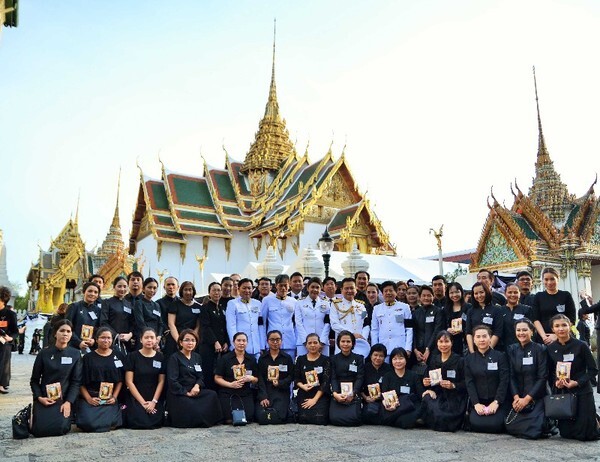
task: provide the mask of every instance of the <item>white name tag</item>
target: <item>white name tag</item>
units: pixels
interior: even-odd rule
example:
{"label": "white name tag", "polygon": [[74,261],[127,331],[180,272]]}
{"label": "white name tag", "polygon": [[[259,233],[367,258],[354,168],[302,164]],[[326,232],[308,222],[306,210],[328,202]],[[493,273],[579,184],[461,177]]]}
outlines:
{"label": "white name tag", "polygon": [[400,389],[400,393],[405,394],[410,394],[410,387],[406,386],[401,386]]}
{"label": "white name tag", "polygon": [[456,371],[454,370],[447,370],[447,377],[450,378],[456,378]]}
{"label": "white name tag", "polygon": [[383,378],[383,377],[380,377],[378,381],[381,385]]}
{"label": "white name tag", "polygon": [[200,309],[196,308],[193,308],[191,309],[192,313],[197,314],[201,313],[200,312]]}
{"label": "white name tag", "polygon": [[353,372],[357,372],[357,365],[355,365],[351,364],[350,366],[349,364],[349,371]]}
{"label": "white name tag", "polygon": [[156,368],[160,369],[162,367],[162,363],[159,361],[157,361],[153,360],[153,367]]}
{"label": "white name tag", "polygon": [[522,364],[525,365],[533,365],[533,357],[524,357],[522,361]]}
{"label": "white name tag", "polygon": [[202,370],[202,369],[201,365],[197,364],[193,366],[195,367],[194,368],[196,372],[201,372]]}
{"label": "white name tag", "polygon": [[251,376],[253,375],[253,371],[251,370],[247,370],[246,372],[246,376]]}
{"label": "white name tag", "polygon": [[426,318],[426,323],[430,323],[434,322],[435,317],[433,316],[429,316],[427,317]]}
{"label": "white name tag", "polygon": [[498,363],[496,362],[492,363],[488,363],[487,365],[487,369],[490,370],[498,370]]}
{"label": "white name tag", "polygon": [[482,322],[485,324],[493,324],[493,318],[491,317],[487,316],[483,318]]}
{"label": "white name tag", "polygon": [[279,366],[279,371],[282,372],[287,372],[288,370],[287,365],[279,365],[278,368]]}
{"label": "white name tag", "polygon": [[90,314],[89,315],[92,320],[96,320],[98,319],[96,313],[92,311],[88,313]]}
{"label": "white name tag", "polygon": [[73,358],[69,357],[61,357],[61,364],[72,364],[73,360]]}
{"label": "white name tag", "polygon": [[116,368],[120,368],[123,367],[123,364],[121,360],[115,360],[114,363]]}
{"label": "white name tag", "polygon": [[566,362],[570,362],[574,361],[574,354],[566,354],[564,355],[563,356],[563,361]]}
{"label": "white name tag", "polygon": [[513,318],[515,320],[519,320],[524,318],[524,315],[522,314],[515,314]]}
{"label": "white name tag", "polygon": [[321,366],[317,366],[319,367],[315,367],[315,369],[313,370],[315,370],[317,374],[319,374],[323,373],[323,367]]}
{"label": "white name tag", "polygon": [[131,308],[127,307],[124,307],[123,309],[125,313],[131,314],[132,312]]}
{"label": "white name tag", "polygon": [[152,313],[157,316],[161,316],[161,312],[157,310],[153,310]]}
{"label": "white name tag", "polygon": [[566,308],[566,306],[564,305],[558,305],[556,308],[559,313],[564,313]]}

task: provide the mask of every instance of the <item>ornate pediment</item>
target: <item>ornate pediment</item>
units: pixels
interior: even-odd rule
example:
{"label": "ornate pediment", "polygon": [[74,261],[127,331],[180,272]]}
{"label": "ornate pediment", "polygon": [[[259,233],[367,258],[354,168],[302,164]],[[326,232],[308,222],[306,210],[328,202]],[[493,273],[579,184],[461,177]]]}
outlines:
{"label": "ornate pediment", "polygon": [[498,226],[494,223],[486,240],[478,262],[479,267],[491,267],[518,261],[519,259],[514,249],[499,230]]}
{"label": "ornate pediment", "polygon": [[330,206],[334,206],[337,208],[346,207],[356,202],[349,186],[340,174],[336,173],[334,176],[327,180],[325,184],[325,191],[318,202],[319,205]]}

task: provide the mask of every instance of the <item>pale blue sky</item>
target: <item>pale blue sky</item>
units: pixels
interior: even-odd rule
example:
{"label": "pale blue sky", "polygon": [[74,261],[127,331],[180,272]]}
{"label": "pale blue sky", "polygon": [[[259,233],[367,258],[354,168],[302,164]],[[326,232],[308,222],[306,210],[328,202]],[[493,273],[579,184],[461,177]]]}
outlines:
{"label": "pale blue sky", "polygon": [[0,41],[0,163],[4,178],[0,184],[0,228],[4,230],[10,279],[23,283],[31,262],[37,259],[37,243],[46,249],[73,212],[81,189],[80,229],[89,249],[102,243],[113,214],[118,170],[122,165],[121,222],[127,240],[139,179],[136,158],[147,175],[159,176],[158,150],[168,169],[194,174],[202,173],[200,150],[210,165],[223,166],[223,141],[231,156],[243,160],[264,110],[270,76],[273,17],[277,17],[277,84],[280,108],[301,154],[309,140],[311,160],[322,158],[332,140],[336,158],[344,147],[355,176],[402,255],[412,257],[435,254],[435,242],[427,230],[445,223],[444,251],[476,247],[487,212],[486,197],[492,184],[497,197],[512,204],[509,186],[516,176],[524,192],[530,185],[537,146],[537,128],[531,66],[536,65],[544,131],[552,159],[572,193],[580,195],[587,190],[599,168],[597,143],[600,69],[597,47],[600,42],[600,3],[591,1],[398,1],[394,2],[318,1],[295,2],[165,1],[89,2],[32,0],[20,3],[19,28],[3,29]]}

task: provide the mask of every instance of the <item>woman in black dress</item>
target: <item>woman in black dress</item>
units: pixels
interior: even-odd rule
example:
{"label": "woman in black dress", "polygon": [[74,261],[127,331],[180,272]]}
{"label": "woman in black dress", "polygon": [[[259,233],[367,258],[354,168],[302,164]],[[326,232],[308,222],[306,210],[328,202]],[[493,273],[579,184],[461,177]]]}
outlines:
{"label": "woman in black dress", "polygon": [[460,283],[454,282],[447,286],[446,290],[445,299],[446,303],[444,308],[446,329],[452,336],[452,351],[460,356],[463,356],[468,353],[466,337],[466,327],[467,315],[471,305],[465,301],[465,291]]}
{"label": "woman in black dress", "polygon": [[158,349],[164,330],[161,314],[161,308],[159,304],[152,300],[156,293],[158,286],[158,282],[153,278],[146,278],[143,283],[143,296],[141,303],[137,304],[134,311],[137,343],[140,347],[141,334],[145,327],[151,328],[155,331],[157,338],[155,348]]}
{"label": "woman in black dress", "polygon": [[190,329],[183,329],[179,335],[178,343],[180,350],[169,358],[167,374],[168,380],[167,407],[170,426],[181,428],[210,427],[215,425],[223,419],[216,393],[204,387],[204,379],[200,355],[195,352],[198,341],[197,333]]}
{"label": "woman in black dress", "polygon": [[269,348],[259,359],[258,364],[259,377],[256,414],[256,421],[262,424],[267,424],[273,421],[272,410],[276,412],[275,423],[286,423],[290,404],[290,395],[294,374],[294,359],[281,349],[282,341],[282,333],[277,330],[272,330],[266,335]]}
{"label": "woman in black dress", "polygon": [[546,394],[546,385],[548,377],[547,356],[546,347],[532,341],[535,330],[533,323],[528,318],[523,318],[516,321],[514,327],[517,343],[509,345],[507,349],[510,371],[510,396],[512,396],[512,409],[507,419],[506,431],[514,436],[530,439],[536,439],[542,437],[545,419],[543,398]]}
{"label": "woman in black dress", "polygon": [[[330,386],[330,374],[331,374],[329,358],[321,353],[321,344],[319,336],[315,333],[307,335],[304,345],[308,352],[306,355],[302,355],[297,358],[295,368],[295,382],[298,389],[297,397],[298,409],[298,421],[302,424],[307,424],[326,425],[328,421]],[[316,382],[314,379],[316,375]]]}
{"label": "woman in black dress", "polygon": [[510,403],[507,398],[510,375],[508,362],[505,353],[491,349],[492,332],[489,326],[479,325],[472,330],[476,351],[467,355],[464,361],[466,387],[470,399],[469,408],[469,423],[471,431],[489,433],[501,433],[504,429],[504,421],[510,407]]}
{"label": "woman in black dress", "polygon": [[112,350],[113,338],[113,331],[107,326],[98,328],[96,341],[97,349],[85,355],[82,360],[82,381],[80,389],[81,396],[77,403],[76,423],[79,428],[87,432],[108,432],[111,428],[122,426],[122,414],[117,400],[122,388],[124,371],[124,358],[119,352]]}
{"label": "woman in black dress", "polygon": [[[452,339],[457,337],[446,331],[441,331],[436,337],[437,352],[433,354],[430,359],[423,383],[427,389],[423,394],[424,420],[427,426],[432,429],[438,431],[455,432],[462,427],[467,404],[467,396],[464,378],[464,367],[463,358],[453,351]],[[441,380],[437,383],[432,383],[431,375],[436,375]],[[437,371],[437,374],[430,374],[430,371]]]}
{"label": "woman in black dress", "polygon": [[229,347],[225,312],[227,301],[221,298],[221,285],[216,282],[212,282],[208,287],[209,292],[208,301],[201,308],[199,319],[202,335],[199,351],[202,357],[203,367],[206,372],[205,377],[206,387],[215,390],[217,389],[214,379],[214,370],[216,358],[220,354],[227,352]]}
{"label": "woman in black dress", "polygon": [[100,315],[100,326],[109,326],[116,334],[115,348],[122,352],[129,352],[134,351],[134,346],[135,342],[133,337],[134,331],[134,315],[132,306],[129,300],[125,298],[128,292],[128,286],[126,278],[120,276],[113,281],[114,295],[103,302]]}
{"label": "woman in black dress", "polygon": [[156,351],[157,339],[156,331],[149,327],[145,327],[141,333],[141,339],[142,348],[128,355],[125,376],[125,382],[129,390],[126,411],[126,424],[128,428],[137,429],[149,429],[162,427],[164,418],[164,402],[161,397],[165,382],[166,368],[163,354]]}
{"label": "woman in black dress", "polygon": [[80,351],[68,345],[72,335],[72,325],[70,321],[64,319],[54,324],[54,331],[55,345],[42,350],[35,360],[31,377],[30,384],[33,395],[33,418],[31,432],[35,437],[56,436],[68,433],[71,428],[71,420],[72,408],[78,396],[81,379],[81,358]]}
{"label": "woman in black dress", "polygon": [[11,363],[13,342],[18,335],[17,315],[8,305],[11,297],[10,289],[0,285],[0,338],[2,339],[0,342],[0,394],[7,394],[11,375]]}
{"label": "woman in black dress", "polygon": [[467,315],[466,328],[465,330],[468,348],[470,353],[476,352],[477,349],[474,343],[474,328],[480,325],[486,326],[491,330],[490,347],[494,349],[502,337],[503,331],[502,317],[500,313],[500,307],[492,303],[492,295],[491,291],[487,285],[477,281],[472,287],[472,306]]}
{"label": "woman in black dress", "polygon": [[339,333],[336,341],[340,352],[331,358],[331,381],[333,398],[330,403],[329,416],[330,424],[341,426],[358,426],[362,424],[361,415],[361,404],[360,395],[364,380],[364,356],[352,352],[356,342],[354,334],[348,331],[344,330]]}
{"label": "woman in black dress", "polygon": [[[94,340],[96,332],[99,326],[101,310],[96,302],[99,296],[101,289],[96,283],[88,282],[83,285],[83,299],[72,304],[67,308],[66,318],[70,320],[73,326],[73,333],[70,345],[81,350],[82,352],[87,353],[96,348],[95,340]],[[92,336],[85,335],[90,332],[89,327],[93,329]]]}
{"label": "woman in black dress", "polygon": [[444,312],[433,304],[434,296],[433,290],[430,286],[424,285],[420,287],[419,294],[421,305],[415,309],[412,315],[413,325],[413,359],[415,362],[415,371],[422,375],[425,370],[427,361],[435,346],[435,338],[438,332],[441,331],[444,325]]}
{"label": "woman in black dress", "polygon": [[363,400],[362,417],[363,423],[368,424],[377,425],[381,423],[380,415],[381,411],[381,385],[383,376],[393,368],[385,360],[387,356],[387,348],[382,344],[376,344],[371,347],[370,352],[365,361],[365,371],[363,387],[361,391]]}
{"label": "woman in black dress", "polygon": [[255,413],[254,394],[252,387],[258,385],[258,366],[254,356],[246,353],[248,338],[244,332],[236,332],[233,337],[233,344],[234,350],[219,357],[215,369],[215,383],[219,387],[218,394],[225,423],[232,423],[232,409],[244,409],[248,423],[252,421]]}
{"label": "woman in black dress", "polygon": [[[382,424],[406,429],[413,428],[420,417],[422,413],[421,404],[421,396],[423,392],[423,388],[420,377],[414,372],[406,369],[408,358],[408,354],[405,349],[401,348],[394,348],[390,354],[390,359],[393,369],[384,375],[381,386],[383,399]],[[384,394],[388,392],[395,392],[396,400],[388,400]]]}
{"label": "woman in black dress", "polygon": [[179,298],[174,301],[168,308],[168,325],[170,333],[166,341],[164,354],[167,358],[178,350],[178,346],[179,333],[185,329],[190,329],[194,331],[199,338],[199,318],[201,309],[201,305],[195,300],[196,290],[194,285],[191,281],[186,281],[181,284],[179,291]]}
{"label": "woman in black dress", "polygon": [[[574,420],[558,420],[558,427],[560,431],[561,437],[583,441],[597,440],[600,435],[596,413],[592,387],[590,380],[597,375],[598,371],[595,361],[589,348],[584,342],[571,337],[571,321],[565,314],[559,314],[551,318],[550,323],[553,333],[557,337],[557,341],[548,345],[548,354],[550,359],[549,368],[549,381],[555,393],[559,390],[559,392],[574,393],[577,397],[577,408]],[[566,377],[558,378],[556,371],[558,362],[570,364],[570,372]]]}
{"label": "woman in black dress", "polygon": [[538,334],[542,340],[544,344],[548,345],[558,339],[553,332],[550,320],[554,316],[558,314],[562,314],[566,316],[572,325],[576,323],[576,311],[574,301],[569,291],[558,290],[559,273],[553,268],[547,267],[542,272],[542,280],[545,290],[535,294],[533,299],[532,306],[531,315]]}
{"label": "woman in black dress", "polygon": [[500,311],[503,321],[503,333],[500,344],[504,352],[507,351],[508,346],[519,342],[516,336],[515,329],[515,323],[525,318],[527,319],[531,319],[531,309],[528,305],[520,304],[519,302],[521,293],[517,283],[508,283],[505,287],[506,304],[500,307]]}

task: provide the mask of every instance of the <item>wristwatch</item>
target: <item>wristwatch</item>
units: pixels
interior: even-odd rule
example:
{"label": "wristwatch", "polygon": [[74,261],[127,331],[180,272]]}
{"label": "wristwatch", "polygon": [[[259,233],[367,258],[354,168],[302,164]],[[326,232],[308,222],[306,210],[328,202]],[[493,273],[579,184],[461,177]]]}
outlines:
{"label": "wristwatch", "polygon": [[156,399],[152,399],[152,402],[156,404],[158,404],[158,401]]}

